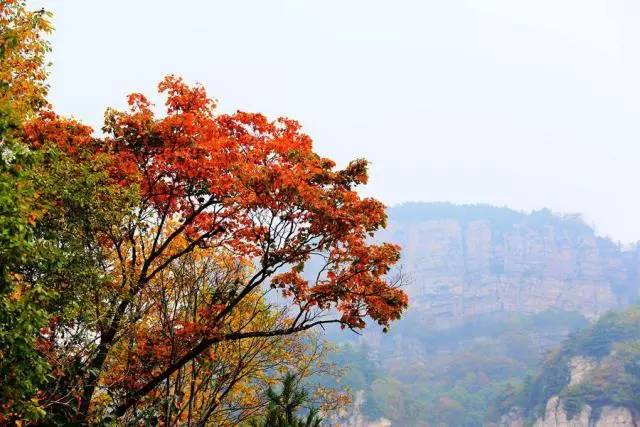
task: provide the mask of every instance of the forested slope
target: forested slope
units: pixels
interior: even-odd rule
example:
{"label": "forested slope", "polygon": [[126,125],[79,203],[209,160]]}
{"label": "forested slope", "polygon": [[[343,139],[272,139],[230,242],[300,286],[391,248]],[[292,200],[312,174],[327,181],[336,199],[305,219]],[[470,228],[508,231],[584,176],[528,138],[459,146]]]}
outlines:
{"label": "forested slope", "polygon": [[547,356],[540,370],[526,380],[522,386],[505,394],[496,409],[495,417],[501,415],[501,425],[511,425],[528,422],[541,426],[555,426],[566,420],[573,420],[576,426],[609,425],[613,416],[619,426],[636,425],[640,411],[640,318],[640,306],[635,306],[627,311],[605,315],[593,325],[574,333],[556,350]]}

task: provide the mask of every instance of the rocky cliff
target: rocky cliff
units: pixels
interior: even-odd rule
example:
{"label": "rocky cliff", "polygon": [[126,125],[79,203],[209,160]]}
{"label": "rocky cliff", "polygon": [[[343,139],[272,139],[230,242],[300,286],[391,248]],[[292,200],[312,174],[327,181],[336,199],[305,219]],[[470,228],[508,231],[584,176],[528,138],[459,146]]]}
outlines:
{"label": "rocky cliff", "polygon": [[501,404],[499,427],[512,427],[532,425],[536,427],[634,427],[640,425],[640,404],[638,400],[640,393],[640,307],[636,306],[624,312],[607,314],[592,326],[574,334],[557,350],[549,356],[538,373],[529,379],[517,393],[507,396]]}
{"label": "rocky cliff", "polygon": [[[386,419],[394,426],[486,426],[489,421],[504,426],[586,426],[628,425],[633,407],[616,399],[622,394],[607,389],[607,384],[632,396],[640,396],[640,388],[600,366],[607,340],[601,336],[618,339],[615,327],[593,340],[597,355],[570,352],[574,362],[563,357],[548,366],[540,377],[531,377],[551,350],[557,350],[564,339],[580,328],[588,327],[606,311],[628,307],[638,294],[640,262],[638,248],[625,249],[605,238],[598,237],[592,228],[575,216],[559,216],[545,210],[527,214],[504,208],[485,206],[458,206],[440,203],[414,203],[389,209],[389,227],[379,238],[402,245],[402,266],[409,279],[410,308],[401,320],[393,324],[388,335],[368,327],[360,337],[336,333],[330,336],[343,349],[334,361],[340,366],[349,367],[344,380],[353,390],[361,391],[362,404],[358,412],[364,421]],[[579,388],[579,384],[595,384],[594,388]],[[598,401],[600,395],[607,396],[609,401]],[[619,370],[620,360],[611,362]]]}
{"label": "rocky cliff", "polygon": [[[553,396],[548,400],[542,413],[533,421],[533,427],[637,427],[639,419],[632,409],[624,406],[614,405],[605,405],[596,409],[587,404],[582,405],[577,413],[571,414],[565,407],[565,402],[558,396]],[[575,388],[590,381],[595,371],[600,368],[599,364],[595,359],[576,356],[569,361],[570,379],[568,386]],[[525,427],[532,424],[527,421],[523,409],[515,407],[501,417],[498,427]]]}
{"label": "rocky cliff", "polygon": [[[544,414],[535,420],[532,427],[638,427],[637,419],[629,409],[625,407],[606,406],[600,409],[597,415],[593,414],[593,410],[589,405],[585,405],[579,413],[573,417],[569,417],[560,400],[558,397],[553,397],[547,403]],[[518,410],[515,410],[503,416],[498,426],[501,427],[526,427],[530,425]]]}
{"label": "rocky cliff", "polygon": [[640,259],[637,248],[625,250],[610,240],[596,236],[593,229],[576,216],[557,216],[546,210],[525,214],[508,209],[479,205],[458,206],[445,203],[412,203],[389,209],[389,227],[383,238],[403,245],[403,266],[412,280],[408,289],[413,310],[419,310],[430,325],[440,328],[458,326],[466,319],[476,315],[504,312],[535,313],[550,309],[576,311],[593,320],[608,310],[625,307],[636,298],[638,292]]}

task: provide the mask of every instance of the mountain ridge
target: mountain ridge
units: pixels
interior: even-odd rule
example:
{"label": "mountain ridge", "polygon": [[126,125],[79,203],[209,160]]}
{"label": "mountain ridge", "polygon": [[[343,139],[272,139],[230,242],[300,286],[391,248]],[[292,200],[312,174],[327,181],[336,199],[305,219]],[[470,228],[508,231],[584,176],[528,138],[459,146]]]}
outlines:
{"label": "mountain ridge", "polygon": [[436,323],[444,327],[459,326],[467,316],[499,311],[533,313],[549,309],[576,310],[593,319],[612,309],[623,308],[635,300],[640,282],[640,252],[637,246],[627,249],[605,237],[597,236],[594,229],[583,221],[579,215],[559,215],[545,209],[528,213],[486,205],[458,205],[442,202],[430,203],[409,203],[389,208],[389,225],[379,238],[400,244],[403,248],[403,266],[413,279],[407,289],[414,305],[419,306]]}

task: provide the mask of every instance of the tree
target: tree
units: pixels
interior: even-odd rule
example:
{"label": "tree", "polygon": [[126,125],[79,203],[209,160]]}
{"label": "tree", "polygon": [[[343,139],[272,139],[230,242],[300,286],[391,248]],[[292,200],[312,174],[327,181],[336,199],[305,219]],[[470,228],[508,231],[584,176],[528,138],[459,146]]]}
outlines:
{"label": "tree", "polygon": [[[232,426],[261,410],[265,403],[259,391],[269,386],[279,372],[293,370],[303,379],[320,372],[326,376],[335,376],[340,373],[325,365],[326,347],[317,336],[307,333],[280,337],[256,338],[218,343],[174,373],[154,392],[137,405],[137,411],[124,418],[123,422],[134,424],[143,419],[156,419],[165,426],[174,424]],[[179,353],[193,332],[190,328],[209,309],[214,293],[227,291],[223,285],[226,275],[239,278],[247,266],[237,264],[233,257],[212,254],[209,250],[198,250],[182,258],[153,280],[149,287],[145,306],[139,309],[147,311],[146,322],[135,325],[129,332],[129,338],[116,345],[98,389],[124,395],[152,376],[154,371],[166,363],[165,358]],[[245,328],[258,330],[283,321],[281,312],[271,308],[261,295],[251,295],[229,321],[235,324],[246,323]],[[340,404],[343,393],[320,396],[323,404]]]}
{"label": "tree", "polygon": [[[60,367],[54,384],[60,411],[78,422],[91,419],[96,396],[108,393],[116,418],[125,415],[177,373],[214,347],[226,342],[285,336],[333,322],[350,329],[362,329],[368,316],[385,328],[407,307],[407,297],[400,288],[400,279],[389,276],[390,269],[400,256],[397,245],[372,243],[367,240],[387,222],[383,204],[375,200],[359,198],[355,188],[367,180],[365,160],[352,161],[344,170],[336,170],[334,162],[313,153],[311,139],[300,131],[299,123],[288,119],[269,120],[259,114],[218,115],[201,86],[190,87],[170,75],[158,87],[167,94],[167,116],[156,119],[149,103],[140,93],[129,96],[130,112],[108,111],[104,131],[109,135],[101,140],[92,137],[90,128],[45,112],[25,127],[29,142],[34,151],[53,146],[72,161],[99,167],[94,178],[80,182],[96,188],[83,190],[84,201],[75,201],[65,190],[51,195],[58,205],[80,205],[80,209],[63,209],[62,224],[77,223],[75,213],[84,229],[73,228],[73,238],[80,236],[93,277],[90,287],[77,280],[63,280],[51,285],[56,290],[73,294],[82,316],[56,319],[42,338],[47,343],[50,360],[66,360],[68,369]],[[222,280],[210,282],[211,291],[204,311],[179,323],[166,322],[149,328],[160,312],[147,309],[150,296],[164,275],[173,281],[175,267],[186,257],[208,251],[209,256],[230,258],[234,262],[217,270]],[[103,382],[125,338],[131,354],[145,354],[142,365],[154,367],[145,371],[132,371],[117,384],[129,384],[114,394]],[[251,318],[238,322],[257,295],[278,289],[283,298],[277,321],[257,324]],[[313,272],[308,264],[321,265]]]}
{"label": "tree", "polygon": [[[25,1],[21,0],[4,0],[0,5],[0,68],[0,110],[2,114],[2,123],[4,132],[9,121],[13,121],[11,128],[18,129],[22,120],[47,105],[46,96],[48,88],[46,83],[47,73],[45,65],[45,54],[51,49],[44,37],[52,30],[49,22],[50,14],[43,10],[34,12],[27,9]],[[3,137],[3,143],[7,142]]]}
{"label": "tree", "polygon": [[[180,411],[193,415],[215,414],[224,402],[199,402],[221,392],[228,396],[257,377],[272,381],[264,369],[275,363],[281,370],[295,363],[283,353],[287,345],[297,344],[299,360],[311,350],[300,333],[332,322],[351,329],[361,329],[369,317],[386,329],[407,307],[407,297],[399,288],[402,280],[388,274],[400,256],[397,245],[370,243],[370,238],[387,223],[383,205],[376,200],[360,198],[355,188],[367,181],[367,161],[357,160],[338,171],[333,161],[318,156],[297,122],[282,118],[271,122],[258,113],[219,114],[201,86],[187,86],[180,78],[168,76],[158,89],[167,95],[167,115],[156,118],[146,97],[136,93],[129,97],[129,112],[107,111],[104,139],[95,137],[91,128],[57,115],[47,106],[44,55],[50,48],[42,37],[50,30],[47,12],[29,12],[22,0],[7,0],[0,3],[0,413],[0,422],[35,419],[46,413],[48,423],[94,423],[105,415],[135,419],[143,410],[157,411],[162,404],[168,421]],[[203,276],[183,274],[189,265],[208,272]]]}
{"label": "tree", "polygon": [[269,402],[266,414],[262,420],[254,420],[249,424],[253,427],[319,427],[322,421],[318,414],[319,410],[316,408],[308,408],[308,413],[306,417],[301,418],[296,415],[302,405],[308,402],[309,398],[308,393],[304,388],[299,385],[298,380],[294,374],[287,372],[282,380],[282,385],[280,393],[276,393],[270,386],[266,393]]}
{"label": "tree", "polygon": [[34,396],[39,386],[46,380],[47,366],[45,359],[38,353],[36,341],[40,327],[46,324],[47,313],[37,304],[48,295],[38,282],[26,287],[20,279],[20,267],[27,258],[35,262],[41,259],[36,250],[33,228],[41,209],[37,200],[37,192],[27,177],[27,170],[38,162],[38,158],[26,149],[22,139],[22,126],[25,120],[32,118],[45,103],[46,92],[44,58],[48,45],[42,36],[49,32],[48,14],[41,12],[30,12],[22,1],[7,0],[0,2],[0,423],[7,422],[17,417],[32,419],[43,414]]}

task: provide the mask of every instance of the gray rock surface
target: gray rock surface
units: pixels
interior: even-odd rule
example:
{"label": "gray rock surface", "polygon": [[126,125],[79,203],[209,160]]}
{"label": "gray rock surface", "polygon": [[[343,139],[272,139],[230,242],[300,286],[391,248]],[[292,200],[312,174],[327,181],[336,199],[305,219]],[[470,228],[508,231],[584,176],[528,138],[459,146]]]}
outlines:
{"label": "gray rock surface", "polygon": [[380,238],[400,243],[403,248],[402,265],[412,280],[408,289],[412,308],[419,309],[429,324],[442,329],[458,326],[471,316],[503,312],[531,314],[551,309],[579,312],[592,320],[612,309],[624,308],[635,298],[640,281],[638,274],[640,263],[637,249],[624,250],[610,241],[596,236],[591,228],[580,222],[564,221],[549,214],[549,220],[533,222],[530,215],[514,213],[510,223],[504,224],[488,219],[456,219],[456,213],[470,207],[452,206],[452,217],[422,220],[418,219],[395,218],[392,210],[389,227]]}

